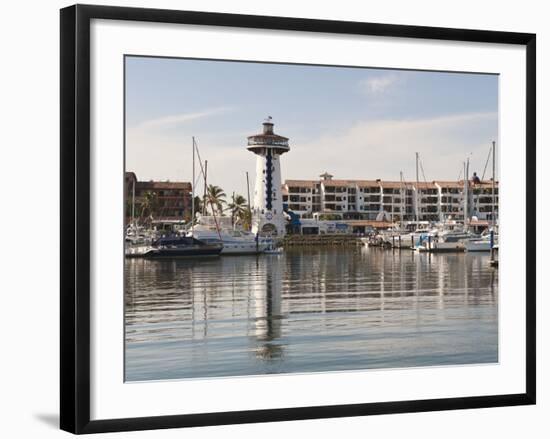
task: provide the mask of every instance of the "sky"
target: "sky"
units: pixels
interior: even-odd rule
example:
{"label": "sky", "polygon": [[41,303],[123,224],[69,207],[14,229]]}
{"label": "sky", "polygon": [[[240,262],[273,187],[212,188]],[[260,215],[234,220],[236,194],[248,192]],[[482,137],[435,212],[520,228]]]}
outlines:
{"label": "sky", "polygon": [[[401,171],[406,180],[415,180],[415,152],[419,153],[424,173],[419,175],[421,180],[459,180],[464,160],[470,158],[470,171],[482,175],[492,140],[498,141],[498,75],[397,70],[356,67],[337,67],[142,57],[126,57],[126,170],[135,172],[139,180],[192,181],[192,136],[196,139],[202,160],[208,160],[208,182],[223,188],[228,196],[233,192],[246,196],[246,172],[249,171],[252,193],[255,177],[255,155],[246,149],[246,137],[261,132],[263,120],[272,115],[276,133],[289,138],[290,151],[281,157],[282,179],[317,179],[325,170],[338,179],[379,179],[399,181]],[[490,177],[490,164],[485,175]]]}

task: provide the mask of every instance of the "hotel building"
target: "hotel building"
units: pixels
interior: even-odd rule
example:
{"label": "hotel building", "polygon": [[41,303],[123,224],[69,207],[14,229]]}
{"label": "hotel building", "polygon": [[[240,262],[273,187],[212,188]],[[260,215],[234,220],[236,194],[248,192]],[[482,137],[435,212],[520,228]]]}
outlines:
{"label": "hotel building", "polygon": [[192,187],[190,182],[150,181],[139,181],[134,172],[125,172],[125,187],[126,213],[127,223],[131,221],[132,213],[132,199],[134,199],[134,217],[139,218],[142,212],[143,203],[148,192],[154,195],[153,217],[155,221],[189,221],[191,217],[191,193]]}
{"label": "hotel building", "polygon": [[302,218],[327,217],[347,220],[360,219],[364,220],[413,221],[441,221],[448,218],[460,220],[464,219],[464,210],[466,206],[469,218],[474,216],[481,220],[492,220],[493,202],[498,217],[498,181],[495,185],[495,194],[492,193],[492,184],[490,180],[475,184],[471,181],[468,182],[468,201],[464,200],[465,188],[464,181],[443,181],[421,182],[373,180],[346,180],[334,179],[332,175],[325,173],[317,180],[286,180],[282,186],[283,203],[287,209]]}

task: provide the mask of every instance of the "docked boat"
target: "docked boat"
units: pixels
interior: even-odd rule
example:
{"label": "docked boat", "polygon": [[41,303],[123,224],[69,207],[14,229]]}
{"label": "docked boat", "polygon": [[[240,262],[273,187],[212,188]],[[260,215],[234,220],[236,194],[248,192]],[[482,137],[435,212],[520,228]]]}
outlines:
{"label": "docked boat", "polygon": [[251,254],[263,253],[268,247],[268,242],[265,240],[258,239],[252,234],[247,232],[235,230],[220,230],[220,232],[208,230],[202,230],[195,227],[194,231],[188,235],[193,237],[203,242],[214,245],[222,245],[222,249],[221,254],[226,255]]}
{"label": "docked boat", "polygon": [[272,246],[273,240],[269,238],[260,237],[246,231],[232,228],[229,217],[200,216],[196,225],[188,232],[187,236],[196,238],[205,243],[223,245],[221,255],[232,255],[255,254],[262,253]]}
{"label": "docked boat", "polygon": [[465,247],[467,252],[490,252],[492,247],[498,251],[498,234],[495,233],[494,237],[494,241],[491,246],[491,238],[490,233],[484,233],[480,238],[476,239],[471,239],[464,242]]}
{"label": "docked boat", "polygon": [[155,253],[155,249],[152,245],[146,244],[127,244],[125,247],[125,256],[130,258],[145,257],[151,253]]}
{"label": "docked boat", "polygon": [[177,257],[214,257],[219,256],[223,248],[222,243],[207,243],[193,237],[183,236],[172,236],[168,237],[162,237],[156,240],[152,244],[152,250],[146,253],[144,256],[150,258]]}
{"label": "docked boat", "polygon": [[416,247],[430,234],[435,230],[428,221],[411,221],[402,224],[399,228],[388,229],[376,236],[375,241],[380,246],[387,248],[412,249]]}
{"label": "docked boat", "polygon": [[427,237],[417,248],[418,251],[423,252],[463,252],[466,250],[465,243],[467,241],[479,239],[479,236],[471,232],[462,230],[450,230],[436,233]]}
{"label": "docked boat", "polygon": [[464,244],[466,251],[471,252],[489,252],[491,249],[490,240],[485,238],[480,238],[482,239],[472,239],[464,242]]}
{"label": "docked boat", "polygon": [[126,229],[125,244],[125,257],[143,257],[154,250],[152,246],[152,243],[155,238],[154,232],[132,224]]}

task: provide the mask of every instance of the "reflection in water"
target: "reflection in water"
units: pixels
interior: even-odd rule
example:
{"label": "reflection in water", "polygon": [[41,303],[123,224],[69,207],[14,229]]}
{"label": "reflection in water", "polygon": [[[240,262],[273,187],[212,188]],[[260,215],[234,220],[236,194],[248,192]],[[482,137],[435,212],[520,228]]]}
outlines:
{"label": "reflection in water", "polygon": [[282,255],[225,257],[209,260],[159,260],[127,259],[125,306],[126,334],[126,379],[140,380],[322,371],[497,362],[498,358],[498,272],[489,267],[487,254],[415,254],[409,251],[395,252],[376,249],[331,249],[313,248],[291,250]]}

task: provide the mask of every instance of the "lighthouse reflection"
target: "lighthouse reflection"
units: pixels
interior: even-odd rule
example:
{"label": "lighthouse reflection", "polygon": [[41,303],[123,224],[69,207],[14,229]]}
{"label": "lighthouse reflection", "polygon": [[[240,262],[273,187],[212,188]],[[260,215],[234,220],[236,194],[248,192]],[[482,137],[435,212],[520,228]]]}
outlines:
{"label": "lighthouse reflection", "polygon": [[255,307],[254,324],[255,352],[257,358],[265,360],[272,360],[280,358],[283,353],[283,347],[279,340],[281,336],[281,329],[283,316],[281,312],[282,279],[280,262],[278,256],[270,256],[264,260],[266,267],[265,273],[264,288],[256,288],[254,295]]}

